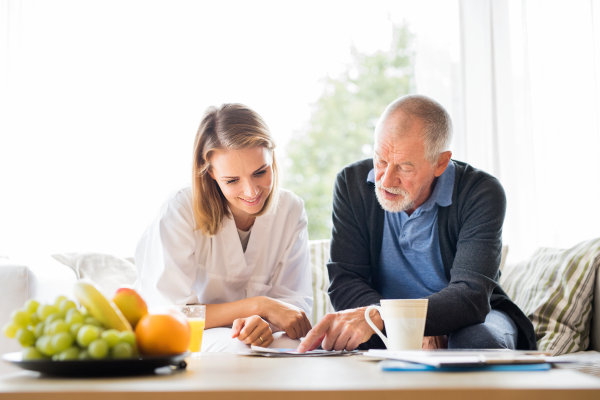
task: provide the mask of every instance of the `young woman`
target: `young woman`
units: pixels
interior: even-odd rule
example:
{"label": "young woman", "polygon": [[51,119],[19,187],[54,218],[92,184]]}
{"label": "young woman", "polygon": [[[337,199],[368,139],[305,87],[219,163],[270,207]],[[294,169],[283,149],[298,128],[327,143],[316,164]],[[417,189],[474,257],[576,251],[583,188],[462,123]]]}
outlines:
{"label": "young woman", "polygon": [[[231,337],[247,345],[268,346],[274,342],[274,331],[282,330],[292,339],[303,338],[311,328],[308,318],[312,305],[312,292],[308,248],[307,220],[302,200],[289,191],[279,188],[279,175],[274,151],[275,143],[266,124],[258,114],[242,104],[226,104],[218,108],[212,107],[205,112],[194,142],[193,177],[192,187],[180,190],[167,199],[156,218],[144,233],[136,249],[135,258],[138,274],[136,286],[151,306],[174,304],[206,304],[206,327],[201,350],[231,350]],[[233,327],[229,329],[210,329],[220,327]]]}

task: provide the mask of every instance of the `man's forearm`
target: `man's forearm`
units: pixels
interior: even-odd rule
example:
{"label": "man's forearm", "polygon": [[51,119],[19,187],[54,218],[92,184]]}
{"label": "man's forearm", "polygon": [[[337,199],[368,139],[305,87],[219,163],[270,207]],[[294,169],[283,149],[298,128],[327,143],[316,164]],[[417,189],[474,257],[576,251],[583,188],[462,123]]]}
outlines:
{"label": "man's forearm", "polygon": [[336,311],[364,307],[375,304],[378,304],[383,297],[374,289],[370,285],[368,281],[361,277],[362,270],[371,268],[367,266],[349,266],[338,263],[329,263],[328,265],[330,280],[329,295],[333,306]]}

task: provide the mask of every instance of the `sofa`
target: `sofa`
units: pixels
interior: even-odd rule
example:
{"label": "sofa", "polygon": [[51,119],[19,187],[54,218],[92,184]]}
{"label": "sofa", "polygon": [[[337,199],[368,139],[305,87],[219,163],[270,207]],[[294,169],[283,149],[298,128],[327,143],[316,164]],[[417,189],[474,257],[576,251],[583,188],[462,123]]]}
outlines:
{"label": "sofa", "polygon": [[[53,302],[58,295],[71,295],[73,286],[79,277],[87,277],[97,282],[109,293],[119,284],[118,279],[108,279],[104,276],[94,275],[98,271],[110,270],[113,276],[117,270],[127,277],[122,283],[132,283],[131,270],[135,271],[132,259],[122,259],[108,255],[72,254],[65,255],[43,256],[24,259],[12,259],[0,257],[0,291],[3,295],[3,300],[0,306],[0,324],[4,325],[9,319],[12,311],[22,306],[27,299],[35,298],[41,302]],[[314,302],[311,321],[314,326],[326,313],[334,311],[327,294],[329,282],[326,265],[329,255],[329,240],[312,240],[309,245],[311,262]],[[593,297],[591,301],[591,324],[589,346],[586,347],[587,352],[600,351],[600,274],[593,274]],[[19,350],[20,346],[17,342],[0,335],[0,354]],[[524,266],[516,265],[507,265],[502,269],[510,271],[519,271]],[[503,260],[506,254],[506,249],[503,250]]]}

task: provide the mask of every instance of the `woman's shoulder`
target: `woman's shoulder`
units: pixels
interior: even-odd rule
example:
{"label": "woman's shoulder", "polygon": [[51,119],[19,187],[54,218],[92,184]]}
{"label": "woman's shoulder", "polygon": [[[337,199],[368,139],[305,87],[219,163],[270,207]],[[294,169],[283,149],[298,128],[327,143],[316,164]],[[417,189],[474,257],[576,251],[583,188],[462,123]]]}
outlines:
{"label": "woman's shoulder", "polygon": [[162,217],[166,215],[174,212],[178,214],[185,214],[188,218],[193,218],[193,212],[192,203],[193,201],[192,188],[188,186],[179,188],[169,193],[164,201],[160,213]]}
{"label": "woman's shoulder", "polygon": [[297,195],[291,191],[286,189],[280,188],[279,191],[279,200],[277,210],[278,212],[285,211],[291,211],[293,210],[301,212],[304,210],[304,201]]}
{"label": "woman's shoulder", "polygon": [[187,203],[191,202],[193,196],[192,189],[189,185],[184,187],[181,187],[174,190],[167,196],[166,202]]}
{"label": "woman's shoulder", "polygon": [[308,221],[304,207],[304,203],[302,199],[291,191],[284,189],[280,189],[278,205],[274,210],[274,215],[273,222],[277,224],[282,224],[289,227],[305,227]]}

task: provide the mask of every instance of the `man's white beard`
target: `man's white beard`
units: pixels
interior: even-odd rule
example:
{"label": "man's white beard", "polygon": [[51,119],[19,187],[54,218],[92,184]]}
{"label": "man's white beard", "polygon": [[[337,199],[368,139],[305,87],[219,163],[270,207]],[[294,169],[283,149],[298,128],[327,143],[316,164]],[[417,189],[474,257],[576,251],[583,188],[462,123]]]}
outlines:
{"label": "man's white beard", "polygon": [[[383,187],[380,180],[376,182],[376,188],[375,190],[377,199],[381,206],[385,211],[393,213],[397,213],[413,208],[415,203],[413,198],[411,199],[408,192],[400,188],[387,188]],[[399,200],[388,200],[384,198],[380,191],[382,189],[387,191],[391,193],[403,196],[403,198]]]}

